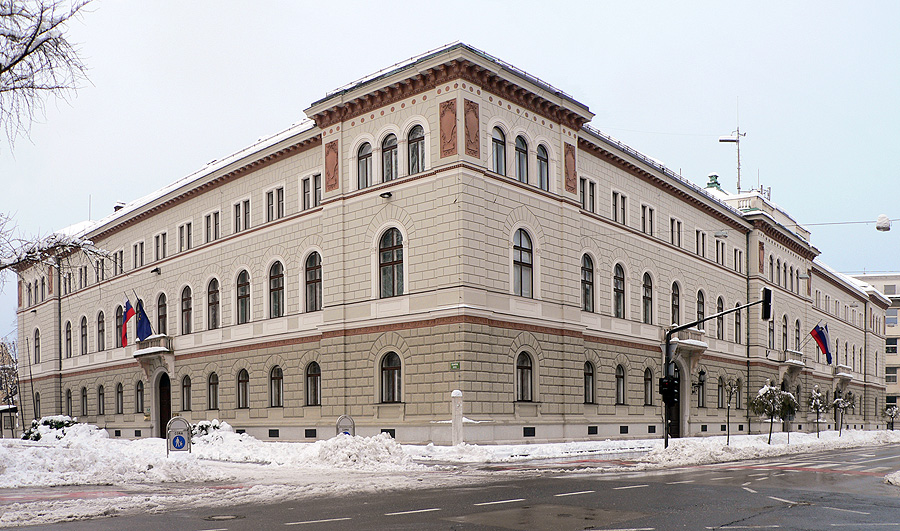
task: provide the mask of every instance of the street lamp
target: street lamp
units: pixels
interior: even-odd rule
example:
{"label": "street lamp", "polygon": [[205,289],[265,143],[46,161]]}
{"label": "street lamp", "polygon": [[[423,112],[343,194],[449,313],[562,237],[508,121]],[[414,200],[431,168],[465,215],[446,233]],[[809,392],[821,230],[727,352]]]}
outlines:
{"label": "street lamp", "polygon": [[732,135],[719,137],[719,143],[735,143],[737,150],[737,193],[741,193],[740,172],[741,167],[740,162],[740,139],[742,136],[746,136],[746,133],[741,133],[738,125],[736,131],[732,132]]}

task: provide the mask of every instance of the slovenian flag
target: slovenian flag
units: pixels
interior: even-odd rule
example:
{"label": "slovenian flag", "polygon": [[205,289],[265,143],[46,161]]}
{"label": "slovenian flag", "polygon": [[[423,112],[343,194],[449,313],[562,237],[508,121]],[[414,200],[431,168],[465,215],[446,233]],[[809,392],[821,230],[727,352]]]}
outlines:
{"label": "slovenian flag", "polygon": [[130,319],[135,315],[135,309],[131,306],[130,301],[126,298],[124,309],[122,326],[121,335],[121,342],[123,347],[127,346],[127,324]]}
{"label": "slovenian flag", "polygon": [[830,350],[830,341],[828,333],[827,325],[824,326],[816,325],[810,333],[810,334],[817,344],[820,350],[825,354],[827,363],[830,365],[832,362],[832,356]]}

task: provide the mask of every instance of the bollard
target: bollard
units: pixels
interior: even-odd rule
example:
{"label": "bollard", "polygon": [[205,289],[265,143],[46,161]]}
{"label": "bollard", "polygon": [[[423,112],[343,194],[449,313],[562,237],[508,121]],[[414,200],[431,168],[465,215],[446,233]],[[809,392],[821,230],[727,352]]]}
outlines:
{"label": "bollard", "polygon": [[451,394],[451,400],[452,418],[451,422],[452,438],[452,444],[455,446],[464,442],[463,435],[463,393],[459,390],[454,390]]}

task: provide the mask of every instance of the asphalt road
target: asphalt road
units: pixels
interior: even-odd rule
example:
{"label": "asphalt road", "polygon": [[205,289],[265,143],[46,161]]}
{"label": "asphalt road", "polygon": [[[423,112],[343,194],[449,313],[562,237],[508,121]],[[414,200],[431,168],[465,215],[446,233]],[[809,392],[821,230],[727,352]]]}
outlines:
{"label": "asphalt road", "polygon": [[883,484],[884,474],[900,469],[900,445],[785,456],[780,458],[637,473],[596,473],[567,462],[567,472],[546,463],[532,468],[497,471],[497,481],[473,486],[310,499],[270,505],[236,506],[225,509],[187,509],[152,515],[124,516],[27,529],[235,531],[281,529],[318,530],[550,530],[555,531],[580,530],[759,529],[848,530],[900,529],[900,487]]}

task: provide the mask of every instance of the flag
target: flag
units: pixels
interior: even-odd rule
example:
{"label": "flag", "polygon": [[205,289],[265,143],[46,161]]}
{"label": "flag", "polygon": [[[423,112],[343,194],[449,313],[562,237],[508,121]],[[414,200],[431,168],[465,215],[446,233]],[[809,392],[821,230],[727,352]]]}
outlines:
{"label": "flag", "polygon": [[150,321],[143,307],[142,301],[139,298],[137,303],[136,324],[136,336],[139,341],[144,341],[145,339],[153,334]]}
{"label": "flag", "polygon": [[127,346],[127,324],[131,317],[135,316],[135,312],[133,308],[130,304],[130,302],[126,297],[124,308],[122,325],[121,334],[121,343],[123,347]]}
{"label": "flag", "polygon": [[830,341],[828,333],[827,324],[823,327],[817,324],[810,333],[812,337],[817,344],[820,350],[825,354],[827,363],[830,365],[832,362],[832,356],[830,350]]}

